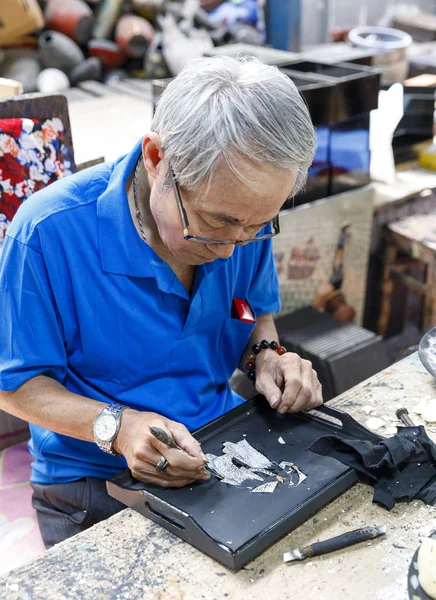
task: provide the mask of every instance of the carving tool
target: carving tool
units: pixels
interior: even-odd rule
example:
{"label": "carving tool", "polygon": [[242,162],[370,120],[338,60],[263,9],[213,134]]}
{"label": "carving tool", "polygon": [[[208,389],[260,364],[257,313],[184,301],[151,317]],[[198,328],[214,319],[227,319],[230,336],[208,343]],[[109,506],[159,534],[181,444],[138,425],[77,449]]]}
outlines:
{"label": "carving tool", "polygon": [[[171,448],[179,450],[185,453],[187,452],[177,444],[173,438],[172,434],[158,427],[150,427],[150,432],[155,438]],[[223,479],[207,464],[204,465],[205,470],[219,479]]]}
{"label": "carving tool", "polygon": [[168,446],[175,449],[181,450],[185,452],[175,441],[172,435],[161,428],[157,427],[150,427],[150,431],[155,438],[163,443]]}
{"label": "carving tool", "polygon": [[316,543],[290,552],[284,553],[283,558],[284,562],[300,561],[308,558],[325,554],[351,546],[358,543],[376,538],[386,533],[386,527],[364,527],[366,528],[357,529],[321,542]]}

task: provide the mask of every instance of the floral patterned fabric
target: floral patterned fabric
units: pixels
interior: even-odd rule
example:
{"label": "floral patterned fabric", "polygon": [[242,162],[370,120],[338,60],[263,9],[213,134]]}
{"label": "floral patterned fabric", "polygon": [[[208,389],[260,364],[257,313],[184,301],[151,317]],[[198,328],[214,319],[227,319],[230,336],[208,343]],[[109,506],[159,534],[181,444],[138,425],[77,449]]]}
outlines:
{"label": "floral patterned fabric", "polygon": [[43,120],[33,119],[11,118],[13,119],[0,119],[0,249],[6,232],[7,227],[21,203],[33,193],[43,188],[62,177],[71,174],[71,158],[69,149],[63,144],[63,137],[64,127],[61,119],[57,118]]}

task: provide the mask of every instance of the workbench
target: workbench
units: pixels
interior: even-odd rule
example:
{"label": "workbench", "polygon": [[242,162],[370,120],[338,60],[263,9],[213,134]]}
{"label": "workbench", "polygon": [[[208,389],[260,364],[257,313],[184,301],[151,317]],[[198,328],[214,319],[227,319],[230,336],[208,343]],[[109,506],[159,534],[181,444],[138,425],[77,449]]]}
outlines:
{"label": "workbench", "polygon": [[[56,546],[22,568],[12,571],[0,580],[0,598],[7,600],[53,600],[82,599],[219,600],[227,598],[233,600],[279,600],[312,598],[318,600],[407,600],[407,574],[412,557],[421,540],[436,529],[436,507],[425,506],[421,501],[396,505],[391,512],[372,503],[372,488],[362,484],[357,484],[236,573],[224,567],[132,510],[127,509],[81,534]],[[421,365],[418,355],[414,354],[364,382],[328,403],[347,412],[364,424],[368,419],[368,406],[374,407],[371,416],[387,417],[386,428],[391,427],[398,407],[405,406],[411,411],[420,400],[436,397],[436,381]],[[388,529],[385,537],[325,556],[291,564],[283,564],[282,559],[284,552],[367,525],[385,525]],[[436,429],[428,428],[428,434],[436,441]]]}

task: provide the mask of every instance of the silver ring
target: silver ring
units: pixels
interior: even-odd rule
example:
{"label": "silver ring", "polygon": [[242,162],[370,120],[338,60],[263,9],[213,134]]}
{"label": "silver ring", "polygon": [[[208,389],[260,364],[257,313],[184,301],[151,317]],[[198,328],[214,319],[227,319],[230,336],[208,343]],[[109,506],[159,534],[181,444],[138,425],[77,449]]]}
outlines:
{"label": "silver ring", "polygon": [[164,456],[161,456],[158,461],[156,465],[156,468],[160,470],[165,471],[169,465],[168,461],[166,460]]}

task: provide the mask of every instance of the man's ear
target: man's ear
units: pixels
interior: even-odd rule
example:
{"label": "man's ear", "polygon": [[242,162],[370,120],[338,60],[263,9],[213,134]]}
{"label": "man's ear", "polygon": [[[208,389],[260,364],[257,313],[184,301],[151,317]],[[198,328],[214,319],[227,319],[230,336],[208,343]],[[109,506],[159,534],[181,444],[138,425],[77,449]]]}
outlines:
{"label": "man's ear", "polygon": [[155,179],[157,178],[159,165],[163,159],[164,155],[159,136],[155,132],[146,133],[142,143],[142,153],[144,166],[149,176]]}

